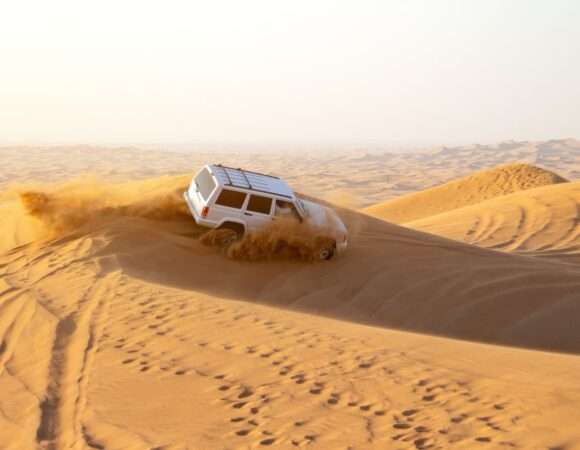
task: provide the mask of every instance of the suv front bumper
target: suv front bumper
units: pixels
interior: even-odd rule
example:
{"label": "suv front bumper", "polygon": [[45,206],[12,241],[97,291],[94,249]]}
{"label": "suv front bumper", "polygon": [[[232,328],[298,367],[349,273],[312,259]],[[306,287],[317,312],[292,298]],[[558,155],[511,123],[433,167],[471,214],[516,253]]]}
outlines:
{"label": "suv front bumper", "polygon": [[348,241],[344,241],[339,243],[337,242],[336,246],[336,250],[337,254],[341,254],[345,252],[347,248],[348,244]]}

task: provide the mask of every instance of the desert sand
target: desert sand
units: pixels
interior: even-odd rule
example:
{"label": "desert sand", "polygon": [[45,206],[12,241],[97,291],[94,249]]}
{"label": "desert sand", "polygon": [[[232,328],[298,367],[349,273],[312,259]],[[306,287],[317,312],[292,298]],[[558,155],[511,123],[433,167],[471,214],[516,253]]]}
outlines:
{"label": "desert sand", "polygon": [[[194,226],[179,195],[192,174],[184,173],[186,154],[97,149],[3,149],[4,170],[0,209],[0,447],[10,449],[222,449],[269,448],[372,449],[481,448],[580,449],[580,270],[578,253],[578,141],[565,140],[531,144],[505,143],[493,147],[444,149],[413,155],[347,155],[311,157],[309,163],[283,166],[276,154],[255,158],[258,169],[295,177],[297,190],[335,202],[350,231],[350,249],[344,257],[323,264],[267,255],[257,262],[201,244],[199,238],[205,231]],[[372,217],[357,209],[403,194],[471,175],[479,180],[481,197],[469,202],[430,188],[431,215],[398,224]],[[514,161],[539,167],[524,166],[499,191],[474,172]],[[403,189],[380,177],[396,169],[398,160]],[[540,183],[529,182],[529,173],[542,174]],[[238,154],[227,158],[248,165]],[[193,153],[189,159],[209,157]]]}

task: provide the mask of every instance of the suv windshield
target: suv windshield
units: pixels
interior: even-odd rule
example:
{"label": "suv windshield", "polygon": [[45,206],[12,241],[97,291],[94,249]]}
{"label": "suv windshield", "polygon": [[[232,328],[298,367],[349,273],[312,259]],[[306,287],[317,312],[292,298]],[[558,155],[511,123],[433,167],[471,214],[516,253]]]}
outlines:
{"label": "suv windshield", "polygon": [[296,202],[300,211],[300,213],[302,216],[303,217],[307,217],[308,215],[307,210],[302,200],[298,198]]}
{"label": "suv windshield", "polygon": [[285,201],[280,200],[276,200],[275,215],[278,216],[292,216],[302,222],[302,217],[293,203]]}

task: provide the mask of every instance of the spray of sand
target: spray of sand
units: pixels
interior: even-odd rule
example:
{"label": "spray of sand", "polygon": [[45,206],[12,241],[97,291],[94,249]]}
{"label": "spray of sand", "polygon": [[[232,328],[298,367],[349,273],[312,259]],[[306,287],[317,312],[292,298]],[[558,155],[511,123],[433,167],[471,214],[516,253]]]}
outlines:
{"label": "spray of sand", "polygon": [[317,229],[289,218],[277,221],[255,232],[247,233],[239,240],[230,245],[225,246],[224,242],[231,236],[230,230],[213,230],[204,234],[200,240],[204,245],[222,247],[226,256],[231,259],[243,261],[288,260],[294,260],[312,262],[319,260],[320,249],[333,247],[333,241],[324,230]]}
{"label": "spray of sand", "polygon": [[[167,222],[184,221],[194,227],[193,221],[181,194],[187,185],[182,177],[166,178],[120,183],[108,183],[94,179],[73,181],[59,185],[37,186],[33,188],[22,187],[16,190],[20,204],[18,209],[23,212],[25,219],[34,222],[38,231],[35,238],[55,238],[81,228],[88,231],[109,221],[128,217]],[[333,247],[333,240],[327,237],[332,234],[324,230],[316,229],[292,219],[280,219],[259,231],[245,234],[243,238],[226,247],[223,243],[231,232],[227,230],[212,230],[202,235],[200,239],[203,244],[224,249],[224,254],[231,259],[243,261],[285,260],[314,261],[319,260],[320,249]]]}
{"label": "spray of sand", "polygon": [[163,221],[171,221],[190,217],[181,196],[182,187],[176,187],[174,183],[169,183],[165,180],[159,180],[159,190],[150,181],[113,184],[91,180],[89,181],[74,181],[62,185],[31,189],[19,188],[17,193],[25,214],[39,223],[43,229],[45,237],[55,237],[82,227],[121,217],[135,217]]}

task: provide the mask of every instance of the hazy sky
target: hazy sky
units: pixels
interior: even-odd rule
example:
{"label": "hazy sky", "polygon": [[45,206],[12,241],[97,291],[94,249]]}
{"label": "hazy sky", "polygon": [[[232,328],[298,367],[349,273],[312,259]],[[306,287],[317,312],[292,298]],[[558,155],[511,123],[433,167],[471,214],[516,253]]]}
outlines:
{"label": "hazy sky", "polygon": [[0,143],[77,143],[182,142],[286,144],[449,143],[493,142],[504,139],[540,139],[580,136],[580,0],[420,1],[406,0],[212,1],[36,1],[19,0],[3,3],[0,16]]}

